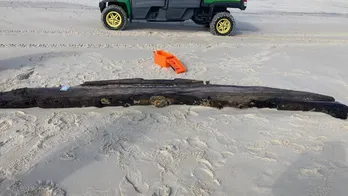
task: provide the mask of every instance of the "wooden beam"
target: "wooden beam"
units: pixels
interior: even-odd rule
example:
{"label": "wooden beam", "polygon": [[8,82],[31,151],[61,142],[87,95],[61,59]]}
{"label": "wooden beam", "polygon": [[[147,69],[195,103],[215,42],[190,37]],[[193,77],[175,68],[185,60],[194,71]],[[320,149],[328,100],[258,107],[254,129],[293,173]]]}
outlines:
{"label": "wooden beam", "polygon": [[66,91],[61,91],[59,87],[53,88],[23,88],[5,92],[0,92],[0,108],[28,108],[32,107],[49,108],[90,107],[122,106],[126,107],[134,105],[153,105],[157,107],[164,107],[170,105],[200,105],[222,109],[224,107],[247,108],[255,107],[258,108],[275,108],[279,110],[308,111],[320,112],[328,114],[336,118],[343,119],[347,119],[348,110],[348,106],[337,102],[333,97],[309,92],[291,90],[258,86],[245,86],[227,85],[211,84],[208,82],[197,80],[178,79],[170,80],[159,79],[155,80],[145,80],[141,78],[136,78],[132,79],[111,80],[99,81],[90,81],[70,88]]}

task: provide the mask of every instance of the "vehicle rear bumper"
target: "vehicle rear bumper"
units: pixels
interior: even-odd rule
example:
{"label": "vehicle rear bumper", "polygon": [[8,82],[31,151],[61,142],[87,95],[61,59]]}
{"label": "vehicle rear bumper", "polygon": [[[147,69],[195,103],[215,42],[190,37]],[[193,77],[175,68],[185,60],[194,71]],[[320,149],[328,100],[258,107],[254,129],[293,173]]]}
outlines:
{"label": "vehicle rear bumper", "polygon": [[238,7],[242,10],[245,10],[247,7],[247,0],[244,0],[240,1],[240,7]]}

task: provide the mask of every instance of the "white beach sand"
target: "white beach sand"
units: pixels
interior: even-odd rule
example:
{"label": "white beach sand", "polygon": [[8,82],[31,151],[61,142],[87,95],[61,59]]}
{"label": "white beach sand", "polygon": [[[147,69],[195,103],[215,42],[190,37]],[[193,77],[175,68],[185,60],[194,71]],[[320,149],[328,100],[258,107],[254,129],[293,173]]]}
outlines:
{"label": "white beach sand", "polygon": [[[323,113],[307,112],[279,111],[268,109],[252,109],[242,110],[231,108],[219,110],[204,107],[174,106],[159,109],[148,106],[123,108],[43,109],[35,108],[19,110],[0,109],[0,196],[27,195],[109,196],[116,195],[182,196],[201,195],[286,196],[325,195],[336,196],[347,195],[348,169],[348,121],[337,119]],[[129,26],[127,31],[117,32],[105,30],[101,24],[97,1],[86,0],[36,1],[9,1],[0,0],[0,92],[23,87],[57,86],[62,84],[77,85],[85,81],[139,77],[146,78],[185,78],[211,81],[220,84],[259,85],[314,92],[333,96],[342,103],[348,104],[348,2],[344,0],[300,0],[249,0],[247,11],[230,10],[238,23],[233,37],[214,37],[205,29],[188,22],[177,24],[136,23]],[[161,69],[153,63],[152,49],[163,49],[175,54],[187,66],[187,73],[176,75],[172,69]]]}

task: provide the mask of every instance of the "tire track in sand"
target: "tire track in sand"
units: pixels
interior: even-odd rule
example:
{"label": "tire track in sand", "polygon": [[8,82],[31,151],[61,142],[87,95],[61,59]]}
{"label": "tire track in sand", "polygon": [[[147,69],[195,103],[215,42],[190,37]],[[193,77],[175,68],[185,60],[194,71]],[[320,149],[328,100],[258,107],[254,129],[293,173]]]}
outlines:
{"label": "tire track in sand", "polygon": [[[131,48],[142,49],[146,49],[163,48],[167,47],[182,48],[195,48],[204,49],[208,47],[214,47],[223,45],[221,44],[215,44],[211,43],[201,44],[163,44],[67,44],[69,43],[61,44],[49,44],[41,43],[33,44],[35,43],[29,44],[23,44],[17,43],[19,44],[0,44],[0,49],[8,49],[13,48],[17,49],[24,48],[22,49],[29,48],[37,48],[35,49],[44,48],[77,48],[81,49],[96,48],[100,49],[101,48],[117,48],[122,49],[126,48],[131,49]],[[278,46],[283,46],[281,45],[290,46],[324,46],[335,45],[333,46],[342,45],[348,45],[348,40],[347,44],[342,42],[332,43],[285,43],[287,42],[281,43],[272,43]],[[232,46],[263,46],[266,44],[264,43],[236,43]],[[271,42],[267,44],[272,44]]]}
{"label": "tire track in sand", "polygon": [[14,1],[0,1],[0,8],[34,8],[53,9],[74,9],[85,10],[89,10],[93,11],[98,10],[98,5],[96,1],[95,6],[91,6],[80,4],[75,3],[72,1],[52,1],[36,1],[20,0],[16,0]]}
{"label": "tire track in sand", "polygon": [[201,48],[212,47],[220,45],[221,44],[66,44],[47,44],[44,43],[40,44],[0,44],[0,48],[121,48],[119,49],[127,48],[148,49],[153,49],[156,47],[162,48],[165,47],[180,47]]}
{"label": "tire track in sand", "polygon": [[[80,31],[70,30],[36,30],[30,29],[26,30],[18,29],[5,29],[0,31],[0,35],[9,36],[22,36],[31,34],[36,35],[46,35],[79,36],[99,36],[109,38],[122,36],[123,37],[136,38],[140,36],[157,38],[159,37],[164,39],[183,38],[184,34],[187,38],[198,37],[206,37],[213,36],[208,33],[203,31],[201,32],[176,32],[175,34],[171,32],[163,32],[162,30],[156,31],[138,29],[135,31],[111,31],[100,29],[101,30],[93,29],[86,29],[85,31],[79,30]],[[278,34],[266,34],[242,35],[238,35],[227,38],[233,41],[241,41],[250,40],[265,41],[280,42],[278,41],[287,42],[298,42],[302,44],[325,44],[348,45],[348,34],[344,33],[335,33],[313,34],[312,33],[306,34],[284,34],[280,33]],[[13,47],[14,42],[13,44],[0,44],[0,48],[4,48]],[[211,41],[220,42],[224,38],[217,37],[213,37]],[[28,44],[20,43],[20,46],[14,46],[17,47],[29,47]],[[183,25],[177,25],[178,27]]]}
{"label": "tire track in sand", "polygon": [[29,34],[42,35],[67,35],[88,36],[101,36],[105,37],[124,36],[130,37],[147,36],[154,36],[160,34],[164,34],[161,32],[143,31],[139,31],[131,33],[130,32],[122,31],[111,31],[100,29],[102,30],[96,30],[86,29],[86,31],[82,31],[82,30],[78,31],[74,30],[36,30],[30,29],[26,30],[18,29],[11,29],[9,30],[0,30],[0,34],[5,35],[25,35]]}

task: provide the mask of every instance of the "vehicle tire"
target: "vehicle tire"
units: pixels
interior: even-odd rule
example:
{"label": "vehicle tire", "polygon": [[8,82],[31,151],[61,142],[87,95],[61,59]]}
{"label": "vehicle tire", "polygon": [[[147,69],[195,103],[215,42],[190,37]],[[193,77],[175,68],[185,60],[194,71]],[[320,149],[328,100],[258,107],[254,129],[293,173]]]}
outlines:
{"label": "vehicle tire", "polygon": [[105,28],[112,30],[123,30],[128,24],[128,20],[126,12],[124,11],[122,7],[115,5],[110,5],[103,10],[101,14],[101,19],[103,24]]}
{"label": "vehicle tire", "polygon": [[235,27],[235,21],[233,16],[228,12],[219,12],[213,17],[209,27],[210,29],[210,31],[213,35],[226,36],[230,35],[233,31]]}

